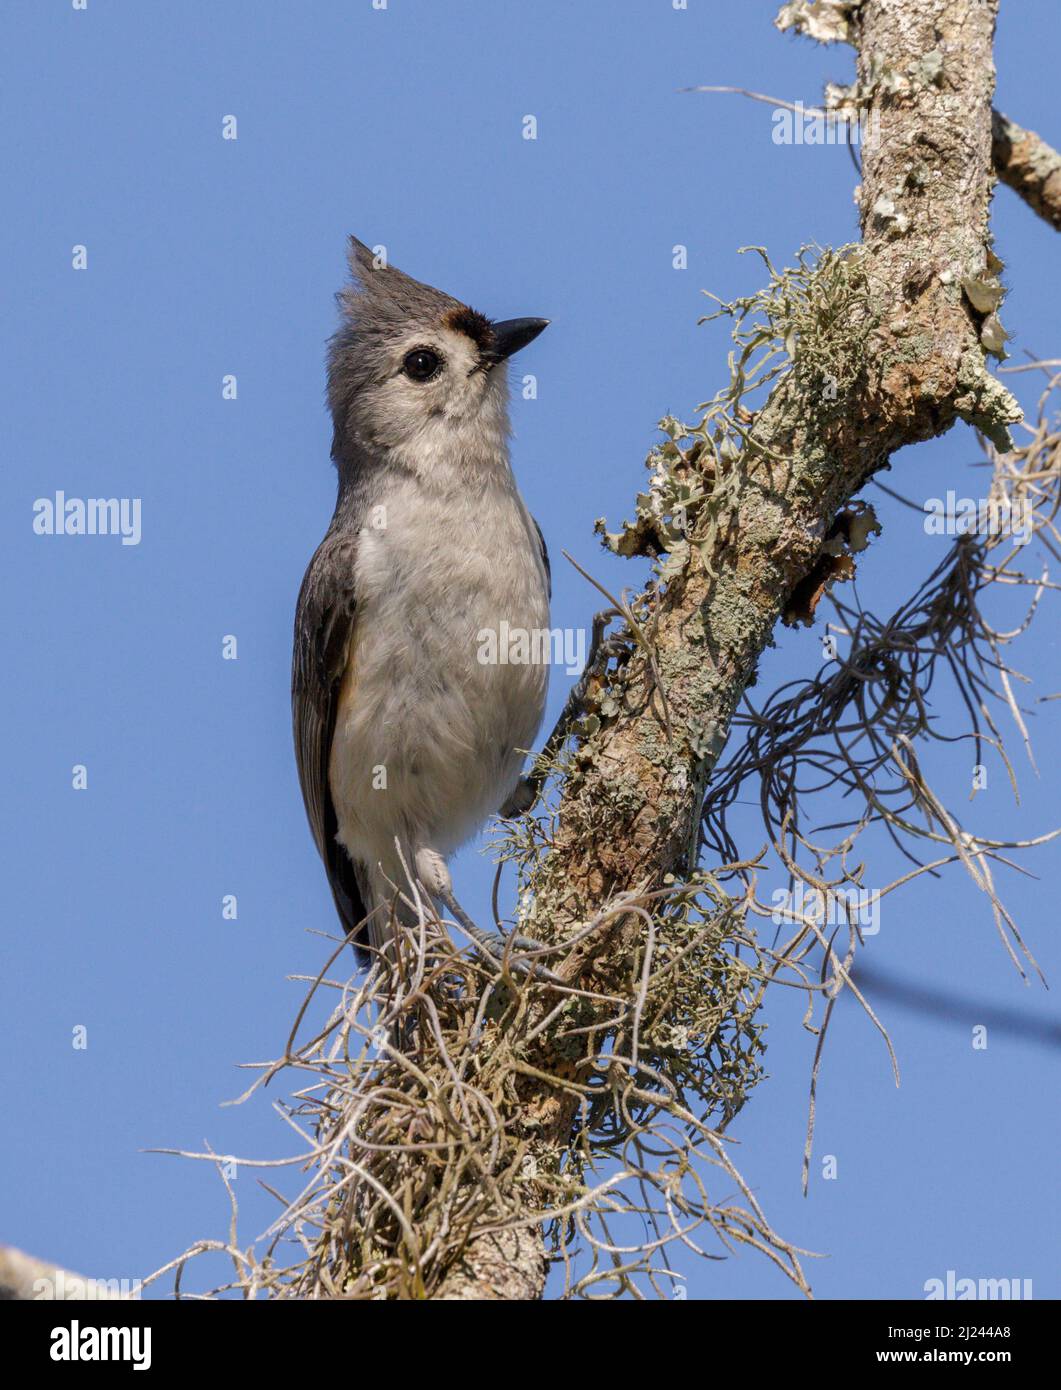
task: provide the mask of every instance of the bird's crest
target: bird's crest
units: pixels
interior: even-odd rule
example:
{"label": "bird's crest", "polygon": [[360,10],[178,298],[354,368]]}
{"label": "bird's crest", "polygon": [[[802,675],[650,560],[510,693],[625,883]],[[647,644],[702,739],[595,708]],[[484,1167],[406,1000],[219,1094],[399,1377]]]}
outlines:
{"label": "bird's crest", "polygon": [[411,277],[388,262],[382,248],[377,252],[351,235],[348,245],[348,259],[353,281],[339,292],[338,299],[343,315],[359,330],[416,323],[425,325],[466,315],[479,316],[451,296]]}

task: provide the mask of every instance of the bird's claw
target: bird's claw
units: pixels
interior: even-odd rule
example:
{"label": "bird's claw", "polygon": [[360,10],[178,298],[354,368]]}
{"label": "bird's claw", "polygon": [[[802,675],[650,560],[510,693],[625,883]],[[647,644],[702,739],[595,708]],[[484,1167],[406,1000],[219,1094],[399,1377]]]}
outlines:
{"label": "bird's claw", "polygon": [[[483,958],[500,971],[503,967],[506,952],[509,948],[527,951],[545,950],[544,944],[530,938],[517,935],[507,939],[483,929],[474,923],[455,898],[449,871],[442,856],[435,850],[424,848],[417,853],[415,860],[417,876],[430,894],[440,900],[452,915],[461,929],[473,942]],[[542,964],[509,956],[508,967],[511,973],[562,986],[566,982]]]}
{"label": "bird's claw", "polygon": [[[480,932],[473,939],[481,957],[500,971],[503,967],[503,960],[506,949],[510,943],[514,950],[533,951],[545,949],[544,944],[525,937],[512,937],[507,940],[492,933]],[[514,975],[533,978],[538,981],[562,986],[568,983],[544,965],[522,958],[510,956],[507,963],[509,971]]]}

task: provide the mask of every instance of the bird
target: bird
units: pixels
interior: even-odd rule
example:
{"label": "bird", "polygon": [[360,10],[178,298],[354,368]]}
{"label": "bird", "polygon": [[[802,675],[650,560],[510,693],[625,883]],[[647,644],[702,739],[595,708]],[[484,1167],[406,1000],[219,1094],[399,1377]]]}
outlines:
{"label": "bird", "polygon": [[456,900],[446,859],[494,814],[519,815],[535,799],[521,770],[544,715],[549,671],[540,642],[528,644],[539,659],[506,661],[497,641],[514,633],[548,631],[551,577],[546,541],[518,491],[510,460],[508,359],[540,335],[549,320],[526,317],[496,321],[394,267],[383,251],[349,237],[349,281],[336,297],[341,318],[327,352],[327,397],[333,424],[332,458],[338,473],[337,501],[330,524],[306,571],[297,601],[292,662],[292,715],[297,768],[307,815],[343,931],[364,963],[390,951],[398,924],[414,922],[411,877],[446,907],[495,966],[503,941],[473,924]]}

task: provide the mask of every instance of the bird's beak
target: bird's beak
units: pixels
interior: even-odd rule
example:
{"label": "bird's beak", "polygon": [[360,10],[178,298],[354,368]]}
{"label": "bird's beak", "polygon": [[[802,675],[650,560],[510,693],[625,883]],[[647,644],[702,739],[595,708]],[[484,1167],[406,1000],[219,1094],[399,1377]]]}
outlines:
{"label": "bird's beak", "polygon": [[497,362],[503,361],[533,341],[548,325],[549,321],[541,318],[518,318],[492,323],[494,344],[490,356]]}

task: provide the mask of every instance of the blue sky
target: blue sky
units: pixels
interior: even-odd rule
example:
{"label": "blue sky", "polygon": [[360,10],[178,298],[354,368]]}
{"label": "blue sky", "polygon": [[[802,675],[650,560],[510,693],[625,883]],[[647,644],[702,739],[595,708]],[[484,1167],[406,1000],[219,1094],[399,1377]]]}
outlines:
{"label": "blue sky", "polygon": [[[678,95],[693,83],[729,83],[813,103],[825,79],[847,79],[852,55],[776,34],[771,3],[535,3],[319,0],[313,5],[145,0],[15,0],[0,20],[6,201],[0,244],[6,282],[2,547],[9,655],[3,697],[4,959],[0,992],[7,1040],[0,1067],[8,1124],[0,1155],[0,1237],[90,1275],[135,1278],[226,1223],[226,1198],[211,1169],[140,1151],[168,1145],[270,1158],[291,1150],[267,1095],[237,1109],[219,1107],[247,1084],[237,1065],[281,1052],[302,989],[285,977],[318,970],[333,909],[302,811],[289,738],[289,632],[299,582],[335,499],[322,362],[349,233],[386,246],[393,263],[498,317],[545,315],[553,324],[523,360],[538,377],[538,399],[514,402],[516,474],[554,554],[554,623],[587,625],[596,596],[559,555],[563,548],[610,586],[637,585],[644,571],[599,551],[592,521],[628,517],[660,416],[690,416],[724,379],[726,328],[697,325],[706,287],[727,298],[756,286],[760,268],[735,248],[760,242],[782,263],[804,242],[840,244],[858,235],[847,151],[774,145],[769,108],[727,96]],[[1057,1029],[1054,995],[1019,981],[974,890],[956,875],[891,898],[869,956],[881,973],[958,996],[960,1018],[880,1002],[904,1071],[897,1091],[879,1038],[855,1008],[839,1011],[818,1098],[818,1136],[809,1197],[799,1191],[811,1039],[787,990],[768,1002],[768,1075],[735,1127],[736,1158],[779,1231],[828,1257],[811,1264],[818,1297],[920,1297],[927,1278],[958,1275],[1033,1279],[1035,1297],[1058,1296],[1058,1048],[991,1025],[986,1052],[970,1047],[971,1021],[999,1009]],[[1002,312],[1014,353],[1059,354],[1055,234],[1001,188],[993,220],[1011,291]],[[1004,5],[998,44],[998,105],[1017,121],[1059,138],[1050,75],[1061,19],[1047,0]],[[1042,833],[1058,821],[1056,704],[1033,717],[1040,778],[1021,762],[1019,808],[998,769],[968,816],[970,827],[1014,836]],[[897,607],[942,556],[913,513],[876,496],[885,530],[859,565],[862,603]],[[142,541],[34,535],[32,503],[61,489],[70,497],[136,497],[142,501]],[[1051,984],[1061,978],[1056,922],[1061,850],[1055,843],[1027,861],[1039,878],[1006,877],[1005,894]],[[919,500],[952,488],[979,497],[975,440],[966,430],[897,457],[888,483]],[[790,1287],[754,1252],[722,1263],[683,1264],[691,1297],[791,1297]],[[761,664],[760,691],[818,666],[818,633],[785,632]],[[1037,680],[1030,698],[1059,689],[1056,620],[1048,609],[1015,658]],[[457,889],[469,909],[485,915],[492,869],[472,846],[455,863]],[[247,1241],[274,1215],[246,1169],[238,1180]],[[965,753],[937,771],[956,790],[967,785]],[[223,895],[238,895],[238,920],[222,920]],[[238,637],[238,661],[221,660],[224,635]],[[88,789],[72,790],[73,766],[88,767]],[[238,399],[222,400],[224,375],[236,374]],[[569,681],[554,675],[550,719]],[[220,138],[228,114],[238,117],[238,140]],[[672,268],[674,245],[688,247],[688,269]],[[88,269],[72,269],[73,246],[87,247]],[[836,1155],[836,1180],[819,1176],[825,1154]],[[537,116],[538,139],[521,138],[525,115]],[[1039,385],[1016,377],[1025,404]],[[940,720],[959,718],[941,691]]]}

